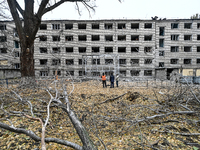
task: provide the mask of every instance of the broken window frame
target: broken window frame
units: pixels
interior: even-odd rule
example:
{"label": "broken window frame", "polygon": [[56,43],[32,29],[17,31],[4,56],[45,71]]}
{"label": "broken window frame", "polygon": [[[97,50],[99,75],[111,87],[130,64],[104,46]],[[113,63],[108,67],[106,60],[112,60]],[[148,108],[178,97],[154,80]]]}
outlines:
{"label": "broken window frame", "polygon": [[93,47],[91,48],[92,52],[93,53],[99,53],[100,51],[100,47]]}
{"label": "broken window frame", "polygon": [[144,53],[152,53],[153,52],[153,48],[151,47],[144,47]]}
{"label": "broken window frame", "polygon": [[170,51],[171,52],[179,52],[179,46],[171,46]]}
{"label": "broken window frame", "polygon": [[40,24],[39,29],[40,30],[47,30],[47,24],[42,24],[44,23]]}
{"label": "broken window frame", "polygon": [[162,48],[164,47],[164,39],[159,39],[159,47]]}
{"label": "broken window frame", "polygon": [[7,48],[0,48],[0,54],[6,54],[7,52]]}
{"label": "broken window frame", "polygon": [[144,41],[152,41],[153,35],[144,35]]}
{"label": "broken window frame", "polygon": [[72,30],[73,28],[73,23],[67,23],[69,24],[65,24],[65,30]]}
{"label": "broken window frame", "polygon": [[145,23],[144,26],[145,29],[152,29],[153,26],[152,23]]}
{"label": "broken window frame", "polygon": [[178,41],[179,39],[179,35],[178,34],[174,34],[172,35],[171,36],[171,41]]}
{"label": "broken window frame", "polygon": [[66,52],[67,53],[73,53],[73,47],[67,47],[65,48]]}
{"label": "broken window frame", "polygon": [[47,48],[45,47],[41,47],[39,48],[40,52],[41,53],[47,53]]}
{"label": "broken window frame", "polygon": [[178,29],[179,27],[179,23],[171,23],[171,29]]}
{"label": "broken window frame", "polygon": [[139,52],[139,47],[131,47],[131,53]]}
{"label": "broken window frame", "polygon": [[105,23],[104,26],[105,29],[113,29],[113,23]]}
{"label": "broken window frame", "polygon": [[192,46],[184,46],[184,52],[192,52]]}
{"label": "broken window frame", "polygon": [[86,30],[87,26],[87,24],[85,23],[79,23],[78,25],[78,29],[85,30]]}
{"label": "broken window frame", "polygon": [[126,47],[118,47],[118,53],[126,53]]}
{"label": "broken window frame", "polygon": [[100,41],[100,35],[91,35],[91,40],[94,41]]}
{"label": "broken window frame", "polygon": [[40,65],[47,65],[48,59],[40,59],[39,62],[40,60]]}
{"label": "broken window frame", "polygon": [[113,59],[105,59],[105,65],[113,65],[113,61],[114,63]]}
{"label": "broken window frame", "polygon": [[74,65],[74,59],[65,59],[65,64],[68,65]]}
{"label": "broken window frame", "polygon": [[61,64],[61,60],[59,59],[52,59],[52,64],[50,65],[55,66],[60,66]]}
{"label": "broken window frame", "polygon": [[40,71],[40,77],[44,77],[48,76],[48,71]]}
{"label": "broken window frame", "polygon": [[184,29],[192,29],[192,23],[184,23]]}
{"label": "broken window frame", "polygon": [[105,41],[113,41],[113,35],[105,35]]}
{"label": "broken window frame", "polygon": [[100,65],[100,59],[97,59],[93,58],[92,61],[92,65]]}
{"label": "broken window frame", "polygon": [[164,62],[159,62],[159,68],[164,68]]}
{"label": "broken window frame", "polygon": [[60,28],[60,24],[52,24],[52,29],[55,30],[59,30]]}
{"label": "broken window frame", "polygon": [[126,29],[126,23],[118,23],[117,27],[119,28],[117,29]]}
{"label": "broken window frame", "polygon": [[165,27],[159,27],[159,36],[164,36],[165,34]]}
{"label": "broken window frame", "polygon": [[131,66],[139,66],[139,59],[131,59],[130,62]]}
{"label": "broken window frame", "polygon": [[66,76],[74,76],[74,70],[70,70],[72,71],[66,71]]}
{"label": "broken window frame", "polygon": [[53,75],[56,75],[56,72],[58,76],[61,76],[61,70],[53,70]]}
{"label": "broken window frame", "polygon": [[139,41],[139,35],[131,35],[131,41]]}
{"label": "broken window frame", "polygon": [[73,35],[66,35],[65,37],[65,41],[73,41]]}
{"label": "broken window frame", "polygon": [[130,75],[133,76],[140,76],[140,71],[142,70],[130,70]]}
{"label": "broken window frame", "polygon": [[144,64],[152,64],[153,63],[153,59],[151,58],[147,58],[145,59],[144,60]]}
{"label": "broken window frame", "polygon": [[159,51],[159,56],[164,56],[165,54],[165,52],[163,51]]}
{"label": "broken window frame", "polygon": [[139,29],[139,23],[131,23],[131,29]]}
{"label": "broken window frame", "polygon": [[104,51],[105,49],[105,53],[113,53],[113,47],[105,47]]}
{"label": "broken window frame", "polygon": [[84,76],[85,74],[86,76],[85,71],[79,71],[79,76]]}
{"label": "broken window frame", "polygon": [[92,29],[99,29],[99,23],[92,23]]}
{"label": "broken window frame", "polygon": [[187,40],[192,40],[192,35],[184,35],[184,40],[189,41]]}
{"label": "broken window frame", "polygon": [[170,59],[170,64],[178,64],[179,60],[180,59],[173,58],[175,59]]}
{"label": "broken window frame", "polygon": [[79,65],[82,65],[85,64],[83,65],[87,64],[87,61],[83,59],[79,59]]}
{"label": "broken window frame", "polygon": [[20,57],[20,52],[19,51],[15,51],[14,54],[15,59],[16,58]]}
{"label": "broken window frame", "polygon": [[84,47],[79,47],[79,53],[86,53],[86,49],[88,48]]}
{"label": "broken window frame", "polygon": [[59,54],[61,51],[60,47],[53,47],[52,49],[52,53],[55,54]]}
{"label": "broken window frame", "polygon": [[127,63],[126,64],[126,59],[119,59],[119,65],[126,65]]}
{"label": "broken window frame", "polygon": [[191,65],[192,63],[192,59],[186,59],[186,57],[183,61],[184,64],[187,65]]}
{"label": "broken window frame", "polygon": [[87,35],[78,35],[78,41],[87,41]]}
{"label": "broken window frame", "polygon": [[144,76],[152,76],[153,74],[152,75],[153,71],[151,70],[144,70]]}
{"label": "broken window frame", "polygon": [[60,41],[60,36],[54,35],[53,37],[52,35],[52,40],[53,42]]}
{"label": "broken window frame", "polygon": [[14,69],[20,69],[20,63],[14,63],[16,64],[12,64],[14,65]]}

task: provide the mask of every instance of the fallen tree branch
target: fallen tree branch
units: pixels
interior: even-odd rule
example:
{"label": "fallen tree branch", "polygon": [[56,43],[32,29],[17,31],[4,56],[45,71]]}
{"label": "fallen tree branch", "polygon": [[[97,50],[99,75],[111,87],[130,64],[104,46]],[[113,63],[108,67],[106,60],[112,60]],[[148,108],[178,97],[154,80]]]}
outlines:
{"label": "fallen tree branch", "polygon": [[169,133],[178,135],[187,136],[200,136],[200,133],[182,133],[176,132],[166,131],[152,130],[152,131],[156,132],[165,133]]}

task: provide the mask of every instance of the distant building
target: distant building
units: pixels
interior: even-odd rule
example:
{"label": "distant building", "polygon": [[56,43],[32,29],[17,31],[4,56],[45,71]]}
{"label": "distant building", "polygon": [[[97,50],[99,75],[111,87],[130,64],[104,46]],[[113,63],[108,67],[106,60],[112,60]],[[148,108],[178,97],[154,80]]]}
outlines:
{"label": "distant building", "polygon": [[[112,71],[120,74],[125,78],[146,78],[150,79],[154,78],[163,79],[169,79],[171,73],[176,72],[182,73],[183,75],[200,76],[200,20],[184,19],[171,19],[169,20],[87,20],[54,20],[42,21],[35,42],[35,53],[34,57],[35,61],[35,72],[37,77],[53,76],[57,69],[57,74],[61,77],[74,76],[79,77],[87,75],[99,76],[103,71],[107,74]],[[1,70],[15,70],[20,68],[19,62],[20,50],[19,39],[15,27],[14,22],[10,21],[0,21],[0,66]]]}

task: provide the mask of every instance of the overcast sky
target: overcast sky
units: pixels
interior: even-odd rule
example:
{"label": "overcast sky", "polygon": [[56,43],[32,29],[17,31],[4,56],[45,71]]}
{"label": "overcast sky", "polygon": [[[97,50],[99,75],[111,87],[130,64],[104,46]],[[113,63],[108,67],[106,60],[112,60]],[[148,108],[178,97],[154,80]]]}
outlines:
{"label": "overcast sky", "polygon": [[95,12],[91,12],[91,17],[88,12],[85,8],[80,5],[81,13],[82,14],[80,17],[76,9],[76,5],[73,3],[66,3],[43,16],[43,18],[41,19],[50,20],[64,19],[69,20],[73,19],[76,20],[85,20],[108,19],[150,19],[154,16],[158,16],[159,18],[176,19],[189,19],[193,14],[200,13],[200,0],[122,0],[122,4],[117,0],[96,0],[96,6]]}

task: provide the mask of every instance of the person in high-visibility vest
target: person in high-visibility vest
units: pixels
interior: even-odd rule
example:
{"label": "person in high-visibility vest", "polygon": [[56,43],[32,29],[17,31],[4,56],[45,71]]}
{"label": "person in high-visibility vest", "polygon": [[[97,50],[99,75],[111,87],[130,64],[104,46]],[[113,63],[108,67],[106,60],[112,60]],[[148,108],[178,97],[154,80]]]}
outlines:
{"label": "person in high-visibility vest", "polygon": [[106,87],[107,87],[106,82],[106,75],[103,73],[101,77],[102,79],[103,88]]}

